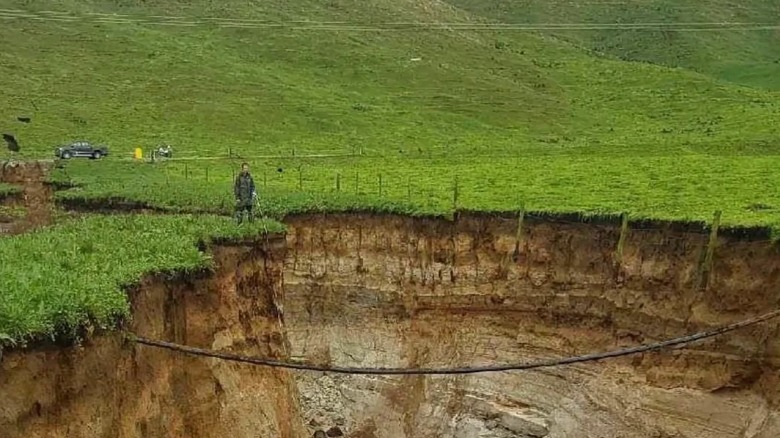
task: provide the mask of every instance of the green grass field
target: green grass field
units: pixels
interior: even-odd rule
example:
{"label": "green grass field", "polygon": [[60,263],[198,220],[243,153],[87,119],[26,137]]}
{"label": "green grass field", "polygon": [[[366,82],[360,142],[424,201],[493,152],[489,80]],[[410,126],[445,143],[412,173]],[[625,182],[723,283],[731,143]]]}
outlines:
{"label": "green grass field", "polygon": [[255,235],[267,229],[272,232],[283,231],[278,222],[260,221],[238,227],[224,217],[175,215],[169,216],[113,216],[90,216],[69,220],[51,228],[23,235],[0,239],[0,289],[3,298],[0,302],[0,347],[49,337],[72,338],[80,327],[111,327],[119,318],[128,316],[128,303],[122,287],[136,281],[145,273],[191,270],[210,265],[209,255],[198,251],[196,245],[200,239],[207,241],[213,237],[228,238]]}
{"label": "green grass field", "polygon": [[[486,20],[483,16],[437,2],[335,1],[327,4],[311,1],[247,3],[66,1],[53,2],[1,0],[3,8],[28,12],[6,12],[0,67],[1,95],[9,104],[0,109],[0,117],[23,142],[23,157],[51,156],[54,145],[79,138],[109,144],[113,154],[105,163],[69,165],[69,178],[89,185],[68,196],[116,196],[155,203],[208,207],[230,201],[229,181],[242,159],[224,160],[230,152],[253,163],[256,176],[267,173],[273,196],[298,192],[297,169],[303,169],[303,190],[320,205],[392,204],[415,204],[414,210],[450,210],[453,180],[458,174],[463,207],[477,210],[514,209],[523,203],[545,211],[622,212],[662,219],[708,219],[717,208],[731,224],[777,224],[780,217],[776,174],[780,92],[746,87],[692,71],[599,56],[549,32],[473,28]],[[177,157],[186,159],[193,181],[177,181],[173,191],[161,167],[129,164],[134,147],[150,148],[160,142],[172,143]],[[365,179],[357,191],[380,192],[370,185],[383,175],[383,199],[368,197],[346,201],[331,199],[337,172],[347,179]],[[34,118],[30,125],[14,122],[20,114]],[[413,23],[451,23],[444,28]],[[219,27],[239,19],[241,27]],[[564,4],[555,5],[565,23]],[[730,39],[734,32],[709,33]],[[656,40],[648,33],[648,46]]]}
{"label": "green grass field", "polygon": [[[549,34],[588,50],[605,54],[616,59],[646,62],[674,67],[682,67],[738,84],[780,90],[780,45],[777,38],[780,33],[780,4],[773,0],[625,0],[617,2],[588,2],[580,7],[570,0],[491,0],[447,0],[451,4],[498,22],[517,24],[533,24],[558,23],[557,29],[548,30]],[[575,29],[584,25],[592,27],[586,31]]]}
{"label": "green grass field", "polygon": [[[261,212],[275,218],[297,212],[366,210],[418,214],[450,214],[455,208],[480,211],[515,211],[522,206],[528,211],[579,212],[587,215],[627,212],[634,218],[667,218],[710,221],[715,210],[722,210],[724,225],[778,225],[777,160],[752,157],[701,156],[685,159],[667,156],[627,157],[594,156],[588,157],[565,156],[556,158],[532,156],[480,161],[467,158],[404,159],[374,158],[319,159],[306,162],[294,159],[253,162]],[[76,200],[111,198],[128,198],[179,211],[208,211],[228,214],[233,207],[230,163],[211,162],[203,167],[174,161],[159,165],[83,161],[72,165],[70,182],[82,187],[57,193],[58,198]],[[95,168],[116,175],[134,175],[127,178],[114,178],[109,182],[98,181],[106,175]],[[277,164],[285,171],[279,174]],[[293,163],[301,165],[300,171]]]}
{"label": "green grass field", "polygon": [[[17,136],[23,149],[15,158],[52,158],[55,145],[81,139],[108,145],[112,155],[101,161],[73,160],[51,176],[74,187],[57,193],[57,198],[68,201],[123,199],[184,212],[228,213],[232,207],[231,181],[242,160],[250,162],[260,192],[260,211],[276,219],[290,212],[367,210],[417,214],[450,214],[455,208],[483,211],[525,210],[590,214],[628,213],[635,218],[710,221],[715,210],[722,210],[724,225],[764,225],[780,229],[780,85],[777,5],[770,1],[733,2],[724,0],[623,2],[518,1],[306,0],[282,1],[0,0],[0,99],[0,130]],[[86,319],[106,322],[125,310],[117,285],[156,267],[192,266],[199,258],[187,241],[159,246],[162,259],[147,258],[119,276],[96,281],[97,287],[72,278],[76,293],[62,292],[50,283],[30,285],[38,302],[16,295],[0,313],[0,332],[16,341],[30,334],[48,334]],[[62,240],[67,248],[79,248],[70,224],[60,228],[0,241],[8,248],[30,240],[34,249]],[[154,164],[132,161],[136,146],[148,151],[161,142],[173,145],[175,159]],[[138,217],[121,239],[140,242],[147,224],[168,219]],[[202,235],[216,218],[197,228],[185,219],[170,219],[166,229],[183,227],[187,236]],[[12,274],[3,286],[24,291],[28,280],[21,266],[7,266]],[[90,240],[96,247],[122,228],[113,223]],[[623,23],[617,28],[571,29],[573,24]],[[39,263],[56,265],[66,254],[55,252]]]}

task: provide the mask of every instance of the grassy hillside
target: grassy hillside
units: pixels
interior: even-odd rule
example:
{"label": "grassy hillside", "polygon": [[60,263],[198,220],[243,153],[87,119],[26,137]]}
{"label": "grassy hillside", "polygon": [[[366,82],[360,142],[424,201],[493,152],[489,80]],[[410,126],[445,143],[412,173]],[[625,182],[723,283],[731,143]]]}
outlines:
{"label": "grassy hillside", "polygon": [[[629,211],[644,217],[710,219],[713,209],[724,209],[724,222],[773,224],[780,221],[780,196],[777,192],[779,93],[742,87],[693,72],[602,57],[541,33],[480,27],[483,17],[438,1],[336,0],[325,3],[312,0],[247,2],[81,1],[0,1],[5,32],[0,34],[0,96],[8,103],[0,108],[0,122],[21,140],[24,156],[50,156],[55,144],[80,138],[107,143],[114,154],[103,162],[72,163],[60,177],[85,185],[67,197],[121,196],[167,205],[229,207],[232,172],[244,158],[252,163],[256,175],[284,208],[291,193],[297,193],[292,208],[366,205],[442,211],[453,207],[453,187],[457,176],[462,207],[481,210],[512,209],[522,204],[540,210],[599,212]],[[128,162],[135,146],[151,147],[160,141],[172,143],[178,158],[192,159],[156,166]],[[349,200],[335,194],[337,173],[344,179],[340,193],[352,189]],[[33,117],[30,125],[15,121],[21,115]],[[242,158],[226,160],[229,151]]]}
{"label": "grassy hillside", "polygon": [[[51,153],[52,145],[79,136],[110,143],[129,156],[132,147],[162,141],[174,142],[184,151],[197,155],[226,154],[228,146],[246,154],[353,150],[357,146],[369,151],[453,149],[457,152],[516,152],[530,145],[616,145],[642,149],[648,144],[709,150],[735,144],[744,145],[769,139],[767,123],[777,114],[776,95],[730,87],[684,72],[594,58],[579,50],[538,35],[508,31],[443,30],[387,24],[405,21],[466,21],[472,19],[433,2],[374,2],[386,8],[352,0],[332,1],[326,9],[318,1],[260,2],[262,9],[208,8],[213,3],[197,0],[184,10],[149,6],[143,9],[110,7],[115,3],[63,2],[62,10],[80,10],[82,14],[67,18],[49,13],[6,13],[0,62],[5,105],[0,119],[10,123],[19,113],[33,117],[33,124],[13,126],[29,152]],[[214,19],[228,13],[243,19],[239,28],[220,27],[231,21]],[[25,9],[57,9],[48,2],[25,2]],[[120,21],[93,14],[110,12],[129,14]],[[159,15],[193,14],[181,19],[163,19]],[[207,14],[198,24],[171,26],[169,22],[190,23]],[[0,4],[12,9],[18,2],[2,0]]]}
{"label": "grassy hillside", "polygon": [[[615,2],[591,2],[581,3],[570,0],[448,0],[451,4],[482,16],[492,21],[519,24],[556,24],[559,29],[547,29],[542,32],[618,59],[643,61],[675,67],[683,67],[736,83],[780,90],[780,3],[774,0],[629,0]],[[589,30],[573,30],[572,27],[589,27]]]}

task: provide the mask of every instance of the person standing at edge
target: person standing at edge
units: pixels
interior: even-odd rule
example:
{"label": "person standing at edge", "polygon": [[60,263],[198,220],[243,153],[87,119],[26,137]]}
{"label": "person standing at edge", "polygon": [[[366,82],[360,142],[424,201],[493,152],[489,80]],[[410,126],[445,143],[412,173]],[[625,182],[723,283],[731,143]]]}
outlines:
{"label": "person standing at edge", "polygon": [[238,224],[243,223],[243,214],[245,210],[251,223],[254,219],[252,210],[254,201],[256,194],[254,181],[249,171],[249,164],[245,162],[241,166],[241,171],[236,178],[234,186],[234,193],[236,200],[236,205],[235,218]]}

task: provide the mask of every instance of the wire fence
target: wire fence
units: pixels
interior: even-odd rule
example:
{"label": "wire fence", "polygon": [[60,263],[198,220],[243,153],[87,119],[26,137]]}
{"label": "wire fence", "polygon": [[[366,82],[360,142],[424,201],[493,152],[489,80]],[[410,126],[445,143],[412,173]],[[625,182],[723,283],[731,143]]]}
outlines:
{"label": "wire fence", "polygon": [[[136,192],[142,198],[152,192],[167,192],[164,186],[179,188],[175,205],[200,205],[229,210],[232,204],[232,185],[243,162],[249,163],[262,206],[284,209],[284,205],[291,203],[303,211],[306,203],[320,206],[323,211],[332,206],[372,210],[379,207],[392,211],[420,214],[450,215],[471,211],[516,219],[521,211],[526,219],[573,225],[586,223],[627,228],[620,233],[666,228],[708,236],[715,226],[719,237],[737,237],[742,240],[775,242],[772,220],[777,219],[773,200],[765,196],[745,197],[744,214],[730,204],[724,212],[717,197],[699,196],[687,199],[667,191],[654,193],[651,186],[632,186],[624,169],[599,169],[589,159],[566,164],[562,169],[547,170],[534,168],[538,163],[517,157],[513,160],[412,161],[364,157],[357,148],[355,154],[345,153],[245,156],[227,151],[224,156],[171,158],[159,160],[154,167],[134,167],[127,174],[131,176],[142,169],[152,171],[127,180],[127,184],[147,184]],[[577,201],[577,193],[588,194],[581,186],[586,181],[605,194],[591,199]],[[543,177],[554,170],[558,173],[540,189],[531,174]],[[688,217],[675,219],[668,213],[687,209]],[[676,178],[685,170],[674,168],[667,177]],[[694,185],[702,186],[702,173],[697,171]],[[743,217],[753,219],[752,225],[744,225]],[[655,197],[656,201],[643,202],[642,197]],[[103,179],[99,179],[89,184],[103,184]],[[540,204],[539,197],[551,201]],[[678,157],[669,166],[677,166]],[[763,224],[754,220],[763,217]],[[526,205],[530,198],[534,205]]]}
{"label": "wire fence", "polygon": [[[479,179],[463,171],[470,169],[468,161],[462,167],[423,162],[417,167],[404,160],[371,160],[364,162],[355,156],[322,154],[295,157],[273,156],[253,159],[249,157],[199,160],[173,160],[166,163],[164,169],[167,176],[196,182],[221,183],[227,191],[228,186],[236,177],[241,164],[245,162],[250,165],[257,188],[267,193],[307,193],[327,196],[342,195],[369,197],[374,200],[430,206],[445,211],[469,210],[472,205],[486,202],[496,207],[488,210],[500,213],[526,211],[528,216],[555,222],[581,223],[585,221],[619,224],[622,217],[627,214],[634,230],[655,222],[682,222],[696,225],[686,227],[690,230],[697,229],[707,234],[716,214],[723,215],[723,211],[715,205],[708,213],[703,214],[698,206],[698,218],[675,221],[652,220],[641,214],[619,209],[610,211],[562,210],[558,213],[553,210],[536,211],[525,208],[523,199],[528,196],[525,181],[512,179],[502,174],[496,176],[504,167],[516,173],[521,170],[513,168],[515,162],[486,164],[480,168]],[[744,229],[748,233],[772,233],[769,225],[737,226],[727,212],[722,218],[726,229]],[[758,214],[771,214],[776,209],[771,205],[756,201],[744,208]],[[328,157],[337,159],[323,164],[318,159]],[[514,193],[513,199],[499,199],[508,193]],[[655,209],[663,209],[663,205],[656,204]],[[571,178],[561,174],[560,179]],[[577,181],[566,181],[573,184]]]}

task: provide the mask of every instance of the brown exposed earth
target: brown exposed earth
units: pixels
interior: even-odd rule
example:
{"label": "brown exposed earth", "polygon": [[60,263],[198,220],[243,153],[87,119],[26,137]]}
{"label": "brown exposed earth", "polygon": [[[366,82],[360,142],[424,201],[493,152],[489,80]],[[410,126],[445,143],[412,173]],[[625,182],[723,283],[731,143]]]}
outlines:
{"label": "brown exposed earth", "polygon": [[[296,399],[293,376],[283,370],[252,368],[210,359],[199,359],[126,343],[121,334],[95,334],[79,347],[43,347],[6,354],[0,367],[0,437],[88,438],[103,437],[245,437],[269,436],[287,438],[304,436]],[[281,241],[253,246],[225,246],[214,248],[217,266],[212,273],[176,277],[156,276],[147,278],[129,292],[134,318],[126,327],[138,335],[220,350],[233,350],[264,357],[284,357],[284,345],[279,320],[278,295],[281,291],[281,260],[274,259]]]}
{"label": "brown exposed earth", "polygon": [[[506,218],[465,217],[456,222],[394,217],[337,215],[291,218],[285,274],[285,326],[293,357],[351,366],[448,366],[517,362],[578,355],[671,338],[746,318],[779,307],[780,252],[774,244],[721,237],[708,288],[699,289],[702,255],[709,239],[705,233],[656,229],[634,230],[626,237],[621,266],[613,263],[619,227],[527,220],[517,254],[517,221]],[[780,351],[776,323],[769,323],[681,349],[594,363],[535,371],[461,376],[376,377],[304,374],[297,377],[304,416],[320,424],[342,421],[348,430],[375,437],[771,437],[780,435],[777,382]]]}
{"label": "brown exposed earth", "polygon": [[53,201],[51,187],[46,184],[46,179],[54,163],[50,161],[14,162],[0,162],[0,182],[19,186],[20,192],[0,200],[0,206],[15,207],[20,207],[24,213],[21,217],[10,217],[0,221],[0,236],[18,234],[32,230],[50,223],[53,215]]}
{"label": "brown exposed earth", "polygon": [[[520,362],[585,354],[671,338],[740,320],[780,307],[780,249],[769,241],[721,235],[708,281],[701,281],[709,236],[699,230],[650,226],[627,233],[619,264],[615,256],[620,226],[525,218],[520,234],[512,217],[462,216],[454,220],[351,214],[289,217],[286,239],[214,248],[217,269],[195,277],[149,277],[130,292],[134,318],[126,327],[136,334],[198,347],[323,364],[362,367],[435,367]],[[678,349],[557,368],[460,376],[362,376],[280,370],[193,357],[124,342],[118,333],[95,334],[80,347],[42,347],[6,353],[0,367],[0,437],[311,437],[317,429],[354,438],[664,437],[765,438],[780,436],[780,339],[776,320]]]}

